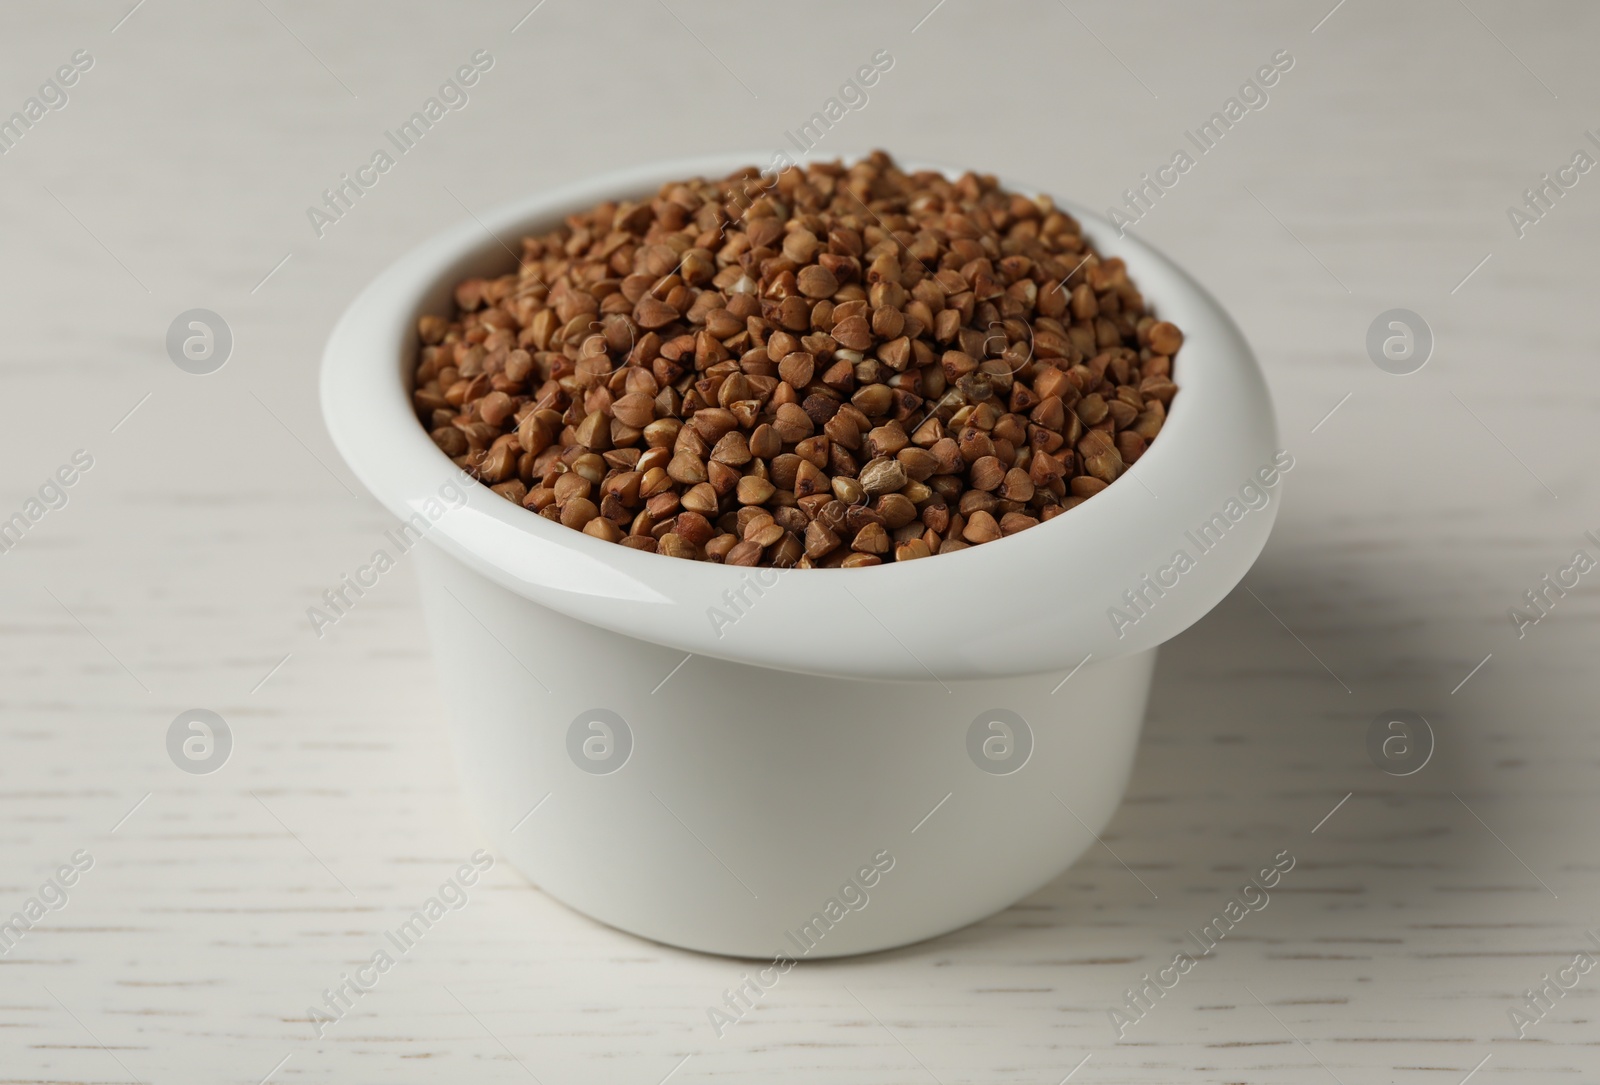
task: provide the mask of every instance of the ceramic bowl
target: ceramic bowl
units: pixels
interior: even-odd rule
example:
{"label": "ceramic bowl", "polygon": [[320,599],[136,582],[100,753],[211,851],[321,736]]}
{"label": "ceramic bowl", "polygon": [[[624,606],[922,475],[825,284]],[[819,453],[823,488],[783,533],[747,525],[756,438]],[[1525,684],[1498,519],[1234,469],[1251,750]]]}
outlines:
{"label": "ceramic bowl", "polygon": [[604,200],[648,196],[670,179],[724,175],[763,156],[737,153],[626,170],[527,198],[449,230],[393,263],[355,299],[331,333],[320,390],[327,427],[349,467],[415,539],[424,606],[466,796],[495,848],[547,893],[599,921],[665,943],[732,956],[814,958],[877,950],[939,935],[997,912],[1053,879],[1093,843],[1119,802],[1132,766],[1159,644],[1196,622],[1238,583],[1266,543],[1290,458],[1278,449],[1271,403],[1248,343],[1216,301],[1169,259],[1085,209],[1059,199],[1104,255],[1119,256],[1154,309],[1185,332],[1170,418],[1146,454],[1106,491],[1049,522],[992,543],[918,561],[847,570],[753,570],[672,559],[607,543],[550,522],[463,478],[416,421],[409,399],[419,315],[448,315],[456,281],[511,270],[509,243]]}

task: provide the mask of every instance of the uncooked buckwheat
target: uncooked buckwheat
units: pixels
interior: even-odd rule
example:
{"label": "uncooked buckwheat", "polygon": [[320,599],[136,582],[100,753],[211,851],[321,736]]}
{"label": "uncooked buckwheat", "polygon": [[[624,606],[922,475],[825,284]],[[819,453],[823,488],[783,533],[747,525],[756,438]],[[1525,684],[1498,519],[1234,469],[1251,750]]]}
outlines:
{"label": "uncooked buckwheat", "polygon": [[542,236],[523,238],[520,270],[458,285],[454,316],[422,316],[413,403],[439,449],[507,499],[596,538],[671,556],[749,566],[853,567],[941,554],[1000,539],[1058,516],[1113,483],[1159,433],[1177,388],[1170,377],[1182,332],[1150,315],[1119,258],[1101,259],[1073,219],[1049,202],[1003,191],[991,176],[904,172],[881,151],[856,164],[819,163],[788,170],[768,184],[753,167],[721,180],[669,183],[647,202],[606,202]]}

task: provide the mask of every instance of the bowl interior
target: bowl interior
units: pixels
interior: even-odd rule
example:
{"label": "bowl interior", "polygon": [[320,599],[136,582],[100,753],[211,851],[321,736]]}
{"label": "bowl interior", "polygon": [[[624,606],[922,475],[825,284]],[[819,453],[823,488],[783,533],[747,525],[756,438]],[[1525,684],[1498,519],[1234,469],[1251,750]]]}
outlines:
{"label": "bowl interior", "polygon": [[[668,558],[603,542],[539,517],[469,480],[438,450],[414,415],[409,396],[417,352],[416,321],[423,314],[449,315],[457,281],[514,269],[518,241],[600,201],[651,195],[666,181],[697,175],[721,176],[762,159],[759,154],[734,154],[659,164],[608,175],[523,200],[446,231],[392,264],[358,296],[335,327],[324,354],[322,402],[329,431],[349,466],[385,506],[434,544],[521,596],[605,628],[690,652],[780,669],[831,675],[934,681],[1050,671],[1155,646],[1199,618],[1238,582],[1263,545],[1278,503],[1275,498],[1236,521],[1228,515],[1217,546],[1203,550],[1188,541],[1195,526],[1211,522],[1274,459],[1276,433],[1263,379],[1242,334],[1212,297],[1169,259],[1078,205],[1057,198],[1104,256],[1120,256],[1154,312],[1183,328],[1186,343],[1174,367],[1179,390],[1161,434],[1122,478],[1089,501],[1039,526],[995,542],[924,560],[845,570],[746,569]],[[1194,563],[1169,588],[1160,574],[1182,548]],[[905,162],[958,177],[959,168]],[[1006,187],[1029,194],[1039,189],[1007,181]]]}

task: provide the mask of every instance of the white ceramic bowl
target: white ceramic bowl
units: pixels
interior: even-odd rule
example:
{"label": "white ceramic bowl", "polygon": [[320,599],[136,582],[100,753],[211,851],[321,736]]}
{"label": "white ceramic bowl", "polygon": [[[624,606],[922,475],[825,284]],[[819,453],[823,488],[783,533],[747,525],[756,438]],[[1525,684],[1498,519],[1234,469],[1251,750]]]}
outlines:
{"label": "white ceramic bowl", "polygon": [[823,957],[881,949],[945,933],[1003,908],[1053,879],[1090,845],[1118,804],[1132,765],[1158,644],[1193,624],[1235,586],[1262,549],[1279,505],[1274,418],[1261,374],[1238,328],[1204,290],[1164,256],[1064,200],[1103,254],[1121,256],[1142,293],[1187,338],[1174,373],[1180,388],[1163,431],[1127,475],[1085,504],[1014,537],[925,560],[849,570],[748,570],[672,559],[603,542],[541,518],[460,477],[418,423],[408,401],[418,315],[449,312],[452,285],[466,276],[501,274],[514,265],[504,245],[605,199],[640,198],[673,178],[724,175],[762,156],[741,154],[666,163],[596,178],[508,206],[442,234],[395,262],[357,297],[333,331],[324,355],[321,394],[328,429],[349,466],[386,507],[427,539],[417,550],[424,602],[467,797],[495,846],[544,891],[602,922],[666,943],[736,956]]}

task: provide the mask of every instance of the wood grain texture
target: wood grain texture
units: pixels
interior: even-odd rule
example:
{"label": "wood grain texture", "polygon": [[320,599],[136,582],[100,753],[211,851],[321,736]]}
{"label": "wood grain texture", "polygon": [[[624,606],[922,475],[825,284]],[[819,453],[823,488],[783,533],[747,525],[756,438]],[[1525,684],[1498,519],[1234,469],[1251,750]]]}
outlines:
{"label": "wood grain texture", "polygon": [[[0,1085],[43,1082],[716,1082],[985,1083],[1463,1082],[1575,1082],[1600,1076],[1593,972],[1518,1037],[1508,1011],[1586,947],[1600,885],[1594,659],[1600,612],[1589,576],[1521,637],[1506,613],[1598,530],[1594,295],[1600,176],[1586,175],[1519,239],[1505,209],[1583,146],[1600,113],[1591,49],[1600,14],[1579,0],[1316,4],[819,4],[771,18],[693,0],[613,6],[245,3],[16,8],[0,15],[0,116],[15,109],[77,49],[96,58],[69,96],[0,159],[6,420],[0,428],[0,517],[9,517],[78,448],[95,464],[0,562],[0,915],[10,914],[79,848],[95,859],[69,895],[0,960]],[[748,966],[647,944],[570,913],[501,864],[320,1039],[307,1012],[481,844],[460,803],[411,573],[403,564],[320,639],[304,611],[377,546],[391,521],[340,465],[317,416],[316,358],[333,318],[384,262],[471,211],[599,170],[733,146],[776,148],[879,48],[896,64],[820,146],[969,162],[1097,206],[1115,204],[1280,49],[1296,65],[1134,228],[1190,268],[1231,310],[1262,356],[1294,466],[1274,539],[1244,587],[1165,651],[1129,796],[1098,846],[1068,873],[1000,916],[933,942],[853,961],[803,963],[720,1038],[706,1016]],[[305,212],[478,48],[496,59],[470,96],[319,239]],[[1244,921],[1119,1039],[1107,1011],[1183,948],[1253,871],[1287,849],[1296,866]],[[1368,361],[1363,338],[1377,313],[1399,306],[1424,315],[1438,342],[1423,371],[1395,378]],[[162,344],[174,315],[197,306],[223,314],[236,339],[229,364],[207,378],[179,372]],[[1392,708],[1426,715],[1438,749],[1417,775],[1386,776],[1366,756],[1368,722]],[[167,724],[196,706],[222,714],[235,743],[224,770],[191,777],[167,758]]]}

